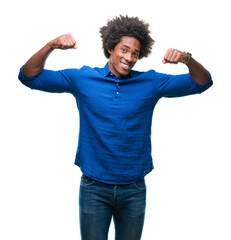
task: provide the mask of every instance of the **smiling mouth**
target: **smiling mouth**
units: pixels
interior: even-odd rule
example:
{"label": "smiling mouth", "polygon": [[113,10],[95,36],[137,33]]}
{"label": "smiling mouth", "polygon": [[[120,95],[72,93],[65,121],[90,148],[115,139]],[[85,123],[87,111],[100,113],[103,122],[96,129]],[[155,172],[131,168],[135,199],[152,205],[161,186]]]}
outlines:
{"label": "smiling mouth", "polygon": [[123,69],[128,70],[132,69],[131,68],[131,65],[121,62],[121,64],[123,68]]}

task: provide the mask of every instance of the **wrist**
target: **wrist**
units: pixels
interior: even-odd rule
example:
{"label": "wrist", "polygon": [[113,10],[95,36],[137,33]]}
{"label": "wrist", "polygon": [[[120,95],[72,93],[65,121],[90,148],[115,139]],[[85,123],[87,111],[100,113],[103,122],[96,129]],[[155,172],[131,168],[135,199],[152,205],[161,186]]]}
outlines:
{"label": "wrist", "polygon": [[51,41],[47,43],[45,47],[47,48],[47,51],[51,51],[50,52],[54,50],[55,48],[53,44],[52,45],[52,41]]}
{"label": "wrist", "polygon": [[187,64],[191,61],[192,57],[192,54],[188,52],[184,52],[186,55],[185,60],[181,63]]}

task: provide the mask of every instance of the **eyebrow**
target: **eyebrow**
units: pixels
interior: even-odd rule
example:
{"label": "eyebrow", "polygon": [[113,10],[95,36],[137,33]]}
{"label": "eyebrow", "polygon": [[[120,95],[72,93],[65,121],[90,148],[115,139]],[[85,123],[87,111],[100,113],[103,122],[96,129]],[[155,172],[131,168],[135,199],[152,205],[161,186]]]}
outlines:
{"label": "eyebrow", "polygon": [[[126,47],[126,48],[130,49],[130,47],[126,45],[122,45],[122,47]],[[142,52],[140,50],[136,49],[134,50],[137,52]]]}

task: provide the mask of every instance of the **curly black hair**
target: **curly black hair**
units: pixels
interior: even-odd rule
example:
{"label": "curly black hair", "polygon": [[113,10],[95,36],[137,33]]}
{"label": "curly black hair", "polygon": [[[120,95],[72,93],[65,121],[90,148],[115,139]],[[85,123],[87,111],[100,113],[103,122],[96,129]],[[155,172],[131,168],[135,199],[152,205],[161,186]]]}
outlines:
{"label": "curly black hair", "polygon": [[104,56],[105,54],[106,58],[110,58],[110,52],[109,54],[108,50],[113,50],[118,43],[120,42],[122,37],[124,36],[133,37],[137,39],[140,43],[141,45],[141,51],[138,59],[142,59],[143,57],[147,57],[151,52],[154,41],[151,37],[150,35],[149,24],[141,20],[140,21],[138,17],[131,17],[119,15],[121,16],[115,18],[111,20],[108,20],[107,25],[100,28],[100,32],[103,43]]}

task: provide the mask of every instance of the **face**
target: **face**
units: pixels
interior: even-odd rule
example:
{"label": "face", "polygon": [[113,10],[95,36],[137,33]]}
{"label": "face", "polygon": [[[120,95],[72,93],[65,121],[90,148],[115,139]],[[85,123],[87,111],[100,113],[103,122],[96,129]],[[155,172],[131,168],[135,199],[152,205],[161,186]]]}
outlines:
{"label": "face", "polygon": [[116,46],[113,50],[107,50],[110,54],[109,62],[108,66],[110,71],[118,78],[122,76],[128,75],[131,69],[133,68],[139,57],[141,47],[140,43],[137,39],[132,37],[125,36],[121,38],[121,40]]}

